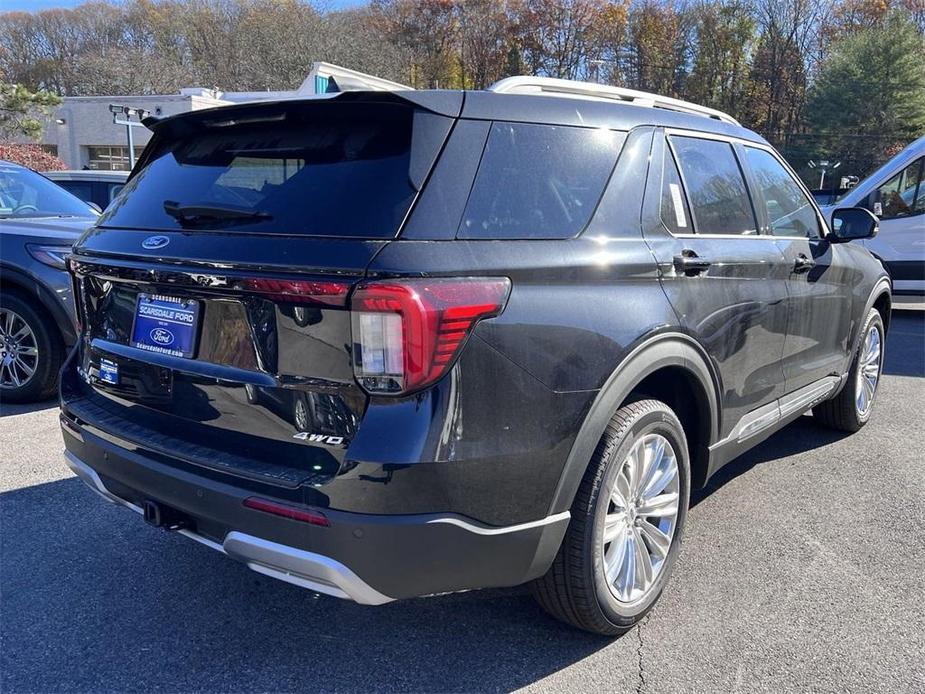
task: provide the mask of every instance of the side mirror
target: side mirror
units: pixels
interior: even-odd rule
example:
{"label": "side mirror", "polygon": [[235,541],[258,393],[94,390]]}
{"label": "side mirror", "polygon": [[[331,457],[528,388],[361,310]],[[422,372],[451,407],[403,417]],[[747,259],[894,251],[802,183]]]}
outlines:
{"label": "side mirror", "polygon": [[97,203],[93,202],[87,202],[88,205],[95,211],[99,214],[103,213],[103,209]]}
{"label": "side mirror", "polygon": [[879,232],[879,219],[867,209],[859,207],[839,208],[833,212],[831,222],[831,229],[829,237],[832,242],[843,242],[860,239],[873,238]]}

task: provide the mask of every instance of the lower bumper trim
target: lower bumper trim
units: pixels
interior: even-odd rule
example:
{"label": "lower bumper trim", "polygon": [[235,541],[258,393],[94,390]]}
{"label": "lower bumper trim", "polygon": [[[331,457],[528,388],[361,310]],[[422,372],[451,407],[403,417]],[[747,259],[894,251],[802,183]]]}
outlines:
{"label": "lower bumper trim", "polygon": [[[187,529],[181,529],[179,533],[243,563],[256,572],[302,587],[336,597],[349,599],[360,604],[379,605],[393,600],[370,586],[345,565],[329,557],[270,541],[237,531],[230,531],[220,544]],[[140,514],[143,510],[138,506],[122,499],[109,491],[95,471],[71,452],[64,451],[65,459],[70,469],[92,489],[109,502],[122,505]]]}

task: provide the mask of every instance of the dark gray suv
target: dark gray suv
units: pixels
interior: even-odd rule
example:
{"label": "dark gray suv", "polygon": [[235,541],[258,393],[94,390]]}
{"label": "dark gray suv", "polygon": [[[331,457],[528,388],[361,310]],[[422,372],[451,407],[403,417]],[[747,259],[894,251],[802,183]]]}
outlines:
{"label": "dark gray suv", "polygon": [[64,260],[75,240],[96,220],[98,213],[90,206],[30,169],[0,160],[0,401],[24,402],[46,398],[54,394],[59,369],[67,349],[74,344],[76,331],[70,279],[65,270]]}
{"label": "dark gray suv", "polygon": [[77,347],[62,371],[61,418],[68,465],[101,495],[263,573],[310,589],[367,604],[450,591],[530,583],[540,603],[554,615],[587,630],[613,635],[636,623],[659,597],[678,554],[691,490],[701,487],[723,465],[810,409],[823,424],[856,432],[872,415],[890,312],[890,286],[881,264],[853,240],[876,233],[876,219],[866,210],[837,210],[830,229],[808,192],[769,144],[722,113],[654,95],[553,80],[514,78],[486,91],[354,92],[312,99],[241,105],[146,121],[155,133],[121,195],[76,246],[71,260],[82,329]]}

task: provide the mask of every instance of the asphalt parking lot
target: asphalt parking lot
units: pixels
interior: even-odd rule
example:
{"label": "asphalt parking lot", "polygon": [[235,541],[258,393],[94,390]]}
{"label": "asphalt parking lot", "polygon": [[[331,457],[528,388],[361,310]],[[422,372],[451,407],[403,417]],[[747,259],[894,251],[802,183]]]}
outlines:
{"label": "asphalt parking lot", "polygon": [[887,346],[886,367],[872,423],[853,438],[826,431],[806,416],[724,470],[695,500],[678,569],[659,605],[638,628],[613,641],[573,631],[541,613],[524,589],[488,591],[409,601],[372,609],[321,596],[263,577],[184,538],[149,528],[133,513],[101,502],[63,464],[55,403],[0,409],[0,692],[316,690],[361,691],[480,691],[487,690],[586,691],[901,692],[925,690],[925,313],[896,312]]}

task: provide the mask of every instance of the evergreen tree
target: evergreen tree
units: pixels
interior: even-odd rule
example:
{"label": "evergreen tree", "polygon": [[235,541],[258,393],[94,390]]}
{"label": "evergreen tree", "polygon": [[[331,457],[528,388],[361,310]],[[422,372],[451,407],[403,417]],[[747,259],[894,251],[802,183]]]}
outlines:
{"label": "evergreen tree", "polygon": [[893,151],[925,133],[925,40],[907,14],[893,12],[882,24],[859,30],[837,43],[823,66],[811,94],[807,110],[812,131],[822,136],[819,154],[838,158],[851,163],[845,170],[867,171]]}

